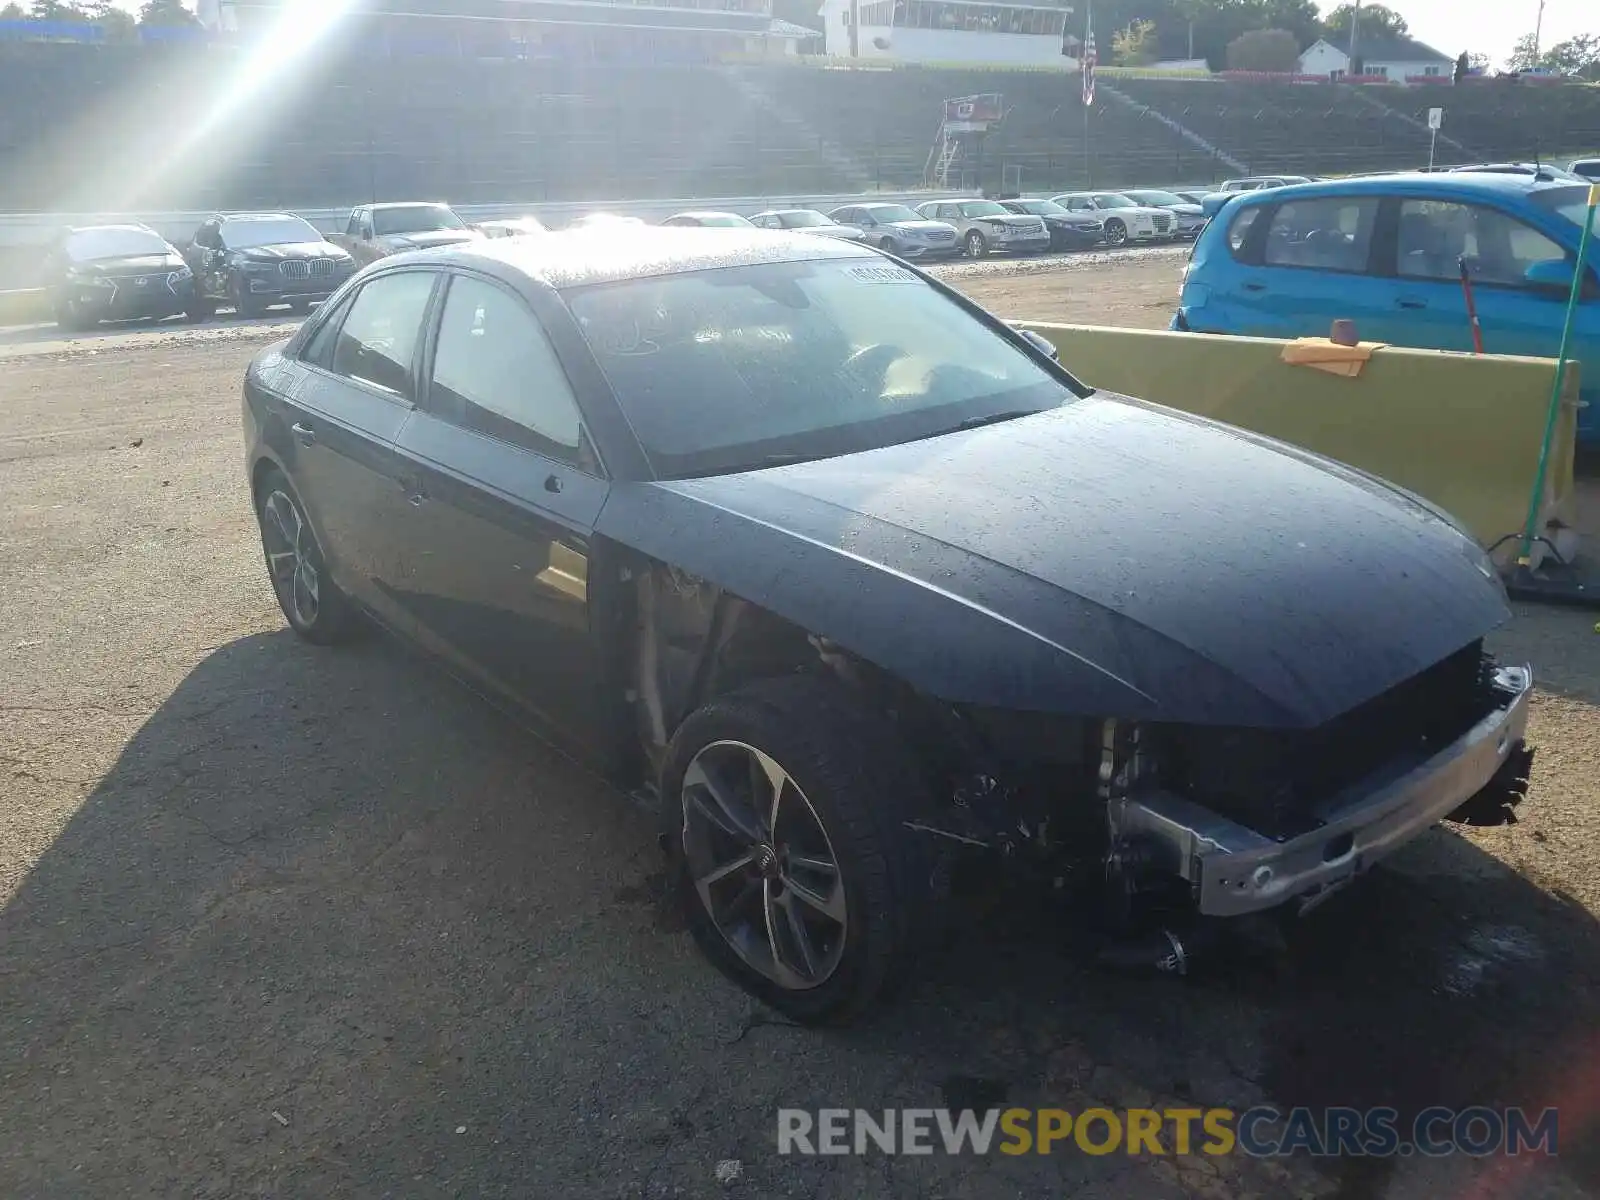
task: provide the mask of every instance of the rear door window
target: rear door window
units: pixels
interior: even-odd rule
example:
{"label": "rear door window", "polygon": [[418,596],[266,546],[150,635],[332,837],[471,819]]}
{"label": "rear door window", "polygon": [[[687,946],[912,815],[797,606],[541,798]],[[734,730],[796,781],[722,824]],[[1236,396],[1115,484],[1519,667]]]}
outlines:
{"label": "rear door window", "polygon": [[364,285],[356,296],[340,326],[327,367],[334,373],[409,401],[415,400],[412,378],[412,366],[430,296],[437,277],[434,272],[414,270],[377,277]]}
{"label": "rear door window", "polygon": [[1401,203],[1398,232],[1397,274],[1404,278],[1458,281],[1463,262],[1473,283],[1505,287],[1526,287],[1526,271],[1536,263],[1568,258],[1564,248],[1533,228],[1497,209],[1471,204],[1406,199]]}
{"label": "rear door window", "polygon": [[1380,202],[1378,197],[1324,197],[1292,201],[1279,205],[1273,213],[1267,231],[1263,260],[1267,265],[1349,273],[1365,273],[1368,269],[1374,228]]}

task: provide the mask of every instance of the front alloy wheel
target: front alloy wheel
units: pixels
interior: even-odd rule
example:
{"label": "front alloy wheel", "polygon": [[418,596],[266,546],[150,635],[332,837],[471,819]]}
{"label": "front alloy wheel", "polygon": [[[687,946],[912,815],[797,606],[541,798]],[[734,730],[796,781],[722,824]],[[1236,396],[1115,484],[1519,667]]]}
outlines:
{"label": "front alloy wheel", "polygon": [[979,231],[975,229],[968,232],[966,237],[965,246],[967,255],[972,258],[980,258],[985,256],[988,252],[989,247],[986,237]]}
{"label": "front alloy wheel", "polygon": [[1126,225],[1121,220],[1111,220],[1105,224],[1105,235],[1107,243],[1111,246],[1118,247],[1125,245],[1128,240],[1128,231]]}
{"label": "front alloy wheel", "polygon": [[685,772],[682,788],[684,860],[697,895],[715,929],[744,963],[773,983],[787,990],[806,990],[822,984],[836,972],[846,943],[848,910],[838,859],[816,810],[783,766],[762,750],[735,740],[713,741],[696,754]]}
{"label": "front alloy wheel", "polygon": [[763,680],[713,700],[690,715],[674,733],[660,777],[665,838],[673,856],[675,892],[690,931],[707,959],[754,996],[801,1024],[844,1023],[856,1017],[907,976],[911,961],[938,923],[945,878],[930,840],[905,828],[929,806],[927,784],[890,721],[847,689],[822,679],[797,675]]}

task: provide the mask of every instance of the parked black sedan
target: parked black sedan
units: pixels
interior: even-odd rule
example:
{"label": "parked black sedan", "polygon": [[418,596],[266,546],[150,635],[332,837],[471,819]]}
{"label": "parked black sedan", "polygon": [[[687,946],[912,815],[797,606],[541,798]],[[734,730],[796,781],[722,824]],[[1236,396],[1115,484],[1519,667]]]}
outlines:
{"label": "parked black sedan", "polygon": [[186,252],[204,304],[211,310],[219,305],[231,307],[242,317],[256,317],[273,305],[285,304],[298,313],[325,299],[355,272],[355,261],[347,251],[329,242],[304,218],[284,213],[214,215],[200,226]]}
{"label": "parked black sedan", "polygon": [[1071,211],[1051,200],[1038,198],[1001,199],[1001,204],[1012,213],[1042,216],[1051,235],[1050,250],[1082,249],[1099,245],[1105,240],[1104,221],[1091,214]]}
{"label": "parked black sedan", "polygon": [[[1242,431],[1083,386],[1037,338],[1008,327],[943,285],[870,248],[797,234],[665,229],[618,241],[564,233],[392,256],[365,270],[292,337],[257,356],[243,386],[247,468],[271,580],[290,626],[314,643],[345,638],[368,613],[660,806],[682,909],[703,951],[730,976],[798,1021],[846,1020],[906,973],[938,920],[954,860],[969,853],[1105,887],[1117,911],[1208,921],[1315,903],[1445,815],[1501,814],[1521,786],[1529,672],[1490,663],[1481,640],[1509,611],[1483,551],[1442,514],[1368,476]],[[1182,965],[1185,926],[1168,926],[1157,964]]]}
{"label": "parked black sedan", "polygon": [[60,234],[47,252],[46,273],[57,323],[66,330],[82,330],[104,321],[163,318],[182,313],[198,320],[205,312],[198,302],[191,272],[176,248],[148,226],[131,224],[69,228]]}

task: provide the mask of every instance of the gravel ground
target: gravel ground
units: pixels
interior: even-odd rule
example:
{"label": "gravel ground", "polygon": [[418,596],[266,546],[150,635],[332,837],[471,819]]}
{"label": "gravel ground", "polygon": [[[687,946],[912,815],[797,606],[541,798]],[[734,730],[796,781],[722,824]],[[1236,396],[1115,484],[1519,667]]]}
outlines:
{"label": "gravel ground", "polygon": [[[805,1032],[777,1022],[704,967],[660,898],[659,862],[646,816],[409,653],[380,638],[330,653],[288,635],[263,576],[241,470],[236,397],[243,364],[278,328],[247,326],[0,341],[0,1051],[0,1197],[219,1196],[1025,1198],[1576,1196],[1600,1193],[1597,987],[1600,983],[1600,642],[1591,613],[1525,608],[1499,639],[1501,650],[1533,661],[1542,681],[1532,725],[1541,756],[1522,824],[1465,838],[1438,830],[1310,919],[1287,955],[1177,984],[1110,977],[1089,966],[1071,920],[1028,905],[975,905],[950,948],[872,1025],[842,1033]],[[989,1105],[1349,1104],[1561,1104],[1560,1159],[1276,1162],[1108,1157],[782,1159],[774,1152],[776,1107]],[[946,269],[1002,314],[1161,323],[1177,285],[1171,252],[1104,269],[984,263]]]}

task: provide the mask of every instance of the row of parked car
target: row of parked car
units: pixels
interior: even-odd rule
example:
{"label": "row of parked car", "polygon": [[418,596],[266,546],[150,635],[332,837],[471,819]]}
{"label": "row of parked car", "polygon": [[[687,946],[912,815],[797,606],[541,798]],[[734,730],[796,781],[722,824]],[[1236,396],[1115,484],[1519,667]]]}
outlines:
{"label": "row of parked car", "polygon": [[[58,322],[64,328],[83,329],[103,321],[161,318],[181,314],[200,322],[223,306],[249,318],[279,304],[301,313],[327,297],[354,272],[371,261],[402,250],[438,247],[480,238],[538,234],[547,228],[533,216],[469,224],[444,203],[385,203],[356,206],[343,232],[326,237],[302,217],[283,212],[218,214],[205,221],[188,241],[176,246],[148,226],[133,224],[70,228],[50,248],[45,272]],[[868,243],[907,259],[982,257],[995,252],[1028,253],[1195,237],[1205,223],[1197,196],[1152,190],[1076,192],[1045,198],[935,200],[913,208],[900,203],[870,202],[841,206],[827,213],[807,208],[770,209],[747,216],[727,212],[689,211],[666,218],[664,225],[763,227]],[[568,227],[601,229],[644,223],[634,217],[594,212],[579,218]]]}

